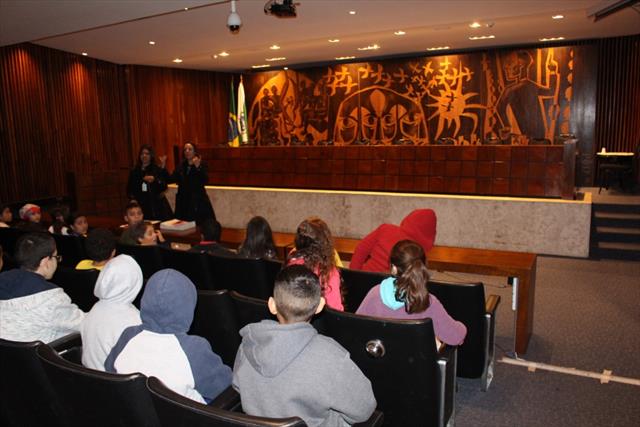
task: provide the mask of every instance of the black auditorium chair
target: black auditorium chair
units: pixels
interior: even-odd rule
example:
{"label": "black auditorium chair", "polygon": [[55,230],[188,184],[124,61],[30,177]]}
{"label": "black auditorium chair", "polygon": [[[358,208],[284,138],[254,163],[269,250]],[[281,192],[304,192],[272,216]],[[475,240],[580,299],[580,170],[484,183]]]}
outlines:
{"label": "black auditorium chair", "polygon": [[145,281],[157,271],[163,268],[161,248],[157,246],[149,246],[129,245],[117,243],[116,248],[117,254],[126,254],[131,256],[137,261],[141,268],[143,275]]}
{"label": "black auditorium chair", "polygon": [[256,417],[201,404],[185,397],[169,389],[158,379],[150,376],[147,381],[147,386],[157,413],[163,427],[225,427],[230,426],[261,427],[301,427],[307,425],[298,417],[278,419]]}
{"label": "black auditorium chair", "polygon": [[214,352],[218,354],[226,365],[233,367],[236,354],[241,340],[238,332],[239,328],[237,323],[235,306],[228,291],[224,290],[211,291],[209,290],[198,290],[198,297],[192,325],[189,334],[197,335],[203,337],[209,341]]}
{"label": "black auditorium chair", "polygon": [[51,280],[51,282],[62,288],[76,305],[83,311],[88,312],[98,300],[94,293],[94,288],[100,271],[95,269],[85,270],[77,270],[72,267],[64,266],[59,266]]}
{"label": "black auditorium chair", "polygon": [[390,320],[352,314],[326,308],[313,323],[320,332],[334,339],[348,351],[352,359],[372,383],[379,410],[384,413],[385,424],[391,426],[452,426],[454,422],[455,408],[455,371],[456,347],[445,346],[441,351],[436,350],[435,339],[431,319],[415,320]]}
{"label": "black auditorium chair", "polygon": [[276,317],[271,314],[268,308],[266,300],[259,299],[239,294],[238,292],[233,291],[229,292],[235,307],[238,330],[250,323],[255,323],[265,319],[276,320]]}
{"label": "black auditorium chair", "polygon": [[359,306],[366,296],[370,289],[379,284],[386,278],[389,277],[389,274],[371,272],[342,268],[340,272],[342,278],[344,289],[344,295],[345,311],[355,313]]}
{"label": "black auditorium chair", "polygon": [[[50,383],[36,352],[39,347],[46,346],[41,342],[17,342],[0,339],[0,402],[0,423],[4,426],[61,426],[66,425],[64,414],[56,393]],[[63,351],[80,343],[80,334],[73,334],[61,338],[48,344],[57,351]]]}
{"label": "black auditorium chair", "polygon": [[63,256],[62,257],[61,265],[74,267],[82,260],[87,258],[85,247],[85,238],[77,236],[70,236],[57,234],[53,234],[56,244],[58,254]]}
{"label": "black auditorium chair", "polygon": [[146,377],[139,373],[124,375],[115,374],[89,369],[71,362],[65,359],[48,346],[41,346],[36,350],[52,386],[62,405],[69,426],[160,426],[150,395],[146,387]]}
{"label": "black auditorium chair", "polygon": [[207,255],[216,289],[224,289],[233,290],[245,295],[266,300],[272,295],[273,290],[275,273],[279,270],[279,263],[260,259],[251,259],[232,257],[228,257],[213,255]]}
{"label": "black auditorium chair", "polygon": [[434,294],[443,305],[450,316],[464,324],[467,328],[467,335],[463,344],[458,349],[457,376],[467,378],[480,378],[482,389],[487,391],[492,380],[494,368],[494,357],[496,310],[500,300],[500,296],[490,294],[486,301],[483,283],[458,283],[430,280],[429,285],[429,291]]}
{"label": "black auditorium chair", "polygon": [[181,272],[191,279],[197,289],[214,289],[214,284],[211,272],[211,268],[207,254],[177,250],[162,248],[161,251],[163,268],[171,268]]}
{"label": "black auditorium chair", "polygon": [[19,237],[23,234],[25,234],[25,231],[17,228],[11,227],[6,228],[2,227],[4,228],[0,228],[0,244],[3,248],[3,250],[6,254],[13,255],[14,253],[16,243]]}

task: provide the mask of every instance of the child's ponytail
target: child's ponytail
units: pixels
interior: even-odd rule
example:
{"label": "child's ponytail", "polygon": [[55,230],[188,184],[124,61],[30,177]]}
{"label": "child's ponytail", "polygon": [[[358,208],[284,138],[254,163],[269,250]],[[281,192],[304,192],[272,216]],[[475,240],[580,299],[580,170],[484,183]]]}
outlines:
{"label": "child's ponytail", "polygon": [[427,286],[429,276],[426,264],[426,258],[423,250],[421,246],[415,242],[408,240],[404,240],[399,242],[393,247],[390,258],[391,264],[396,267],[397,272],[395,284],[396,292],[396,300],[405,302],[405,311],[408,313],[419,313],[425,311],[429,306],[429,296]]}

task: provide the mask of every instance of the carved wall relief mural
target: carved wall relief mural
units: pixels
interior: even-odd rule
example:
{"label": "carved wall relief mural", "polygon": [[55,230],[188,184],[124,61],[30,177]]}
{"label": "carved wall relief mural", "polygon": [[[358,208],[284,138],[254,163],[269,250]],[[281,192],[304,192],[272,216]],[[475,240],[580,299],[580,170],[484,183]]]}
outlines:
{"label": "carved wall relief mural", "polygon": [[473,145],[487,143],[524,144],[545,139],[552,142],[559,133],[568,133],[570,129],[574,50],[570,47],[503,51],[349,64],[338,64],[323,68],[258,73],[245,77],[248,99],[252,100],[250,110],[250,136],[255,145],[343,145],[440,144]]}

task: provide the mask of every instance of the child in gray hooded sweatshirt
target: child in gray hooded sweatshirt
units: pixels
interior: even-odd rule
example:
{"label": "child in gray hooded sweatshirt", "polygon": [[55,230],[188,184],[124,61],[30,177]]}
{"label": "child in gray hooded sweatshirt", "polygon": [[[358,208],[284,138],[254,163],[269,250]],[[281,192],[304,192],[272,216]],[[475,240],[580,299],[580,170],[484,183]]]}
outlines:
{"label": "child in gray hooded sweatshirt", "polygon": [[232,386],[241,394],[242,408],[246,414],[277,418],[297,416],[303,419],[308,426],[346,426],[367,420],[375,410],[376,402],[370,382],[350,358],[349,353],[333,339],[319,334],[309,323],[313,315],[320,312],[325,304],[318,277],[303,265],[292,265],[282,270],[276,278],[273,297],[268,300],[269,309],[279,321],[267,320],[245,326],[240,332],[243,339],[235,360]]}

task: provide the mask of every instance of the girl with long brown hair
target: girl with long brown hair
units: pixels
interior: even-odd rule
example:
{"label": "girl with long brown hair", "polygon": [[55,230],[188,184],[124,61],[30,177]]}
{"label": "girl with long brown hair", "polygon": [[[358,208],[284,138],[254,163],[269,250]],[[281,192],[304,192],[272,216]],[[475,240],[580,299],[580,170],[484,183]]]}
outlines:
{"label": "girl with long brown hair", "polygon": [[420,245],[410,240],[402,240],[394,245],[391,252],[390,261],[392,277],[386,279],[380,284],[371,289],[361,304],[356,313],[366,315],[385,318],[404,319],[415,319],[432,318],[434,333],[439,340],[449,345],[458,345],[462,343],[466,335],[466,326],[450,317],[438,299],[428,292],[428,284],[429,276],[425,253]]}
{"label": "girl with long brown hair", "polygon": [[336,261],[332,235],[326,223],[318,217],[311,217],[306,219],[298,226],[295,238],[295,250],[290,254],[288,264],[302,264],[314,272],[319,277],[323,294],[328,305],[332,308],[343,311],[344,309],[341,293],[341,281],[340,274],[336,267]]}

